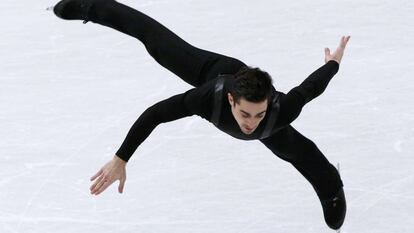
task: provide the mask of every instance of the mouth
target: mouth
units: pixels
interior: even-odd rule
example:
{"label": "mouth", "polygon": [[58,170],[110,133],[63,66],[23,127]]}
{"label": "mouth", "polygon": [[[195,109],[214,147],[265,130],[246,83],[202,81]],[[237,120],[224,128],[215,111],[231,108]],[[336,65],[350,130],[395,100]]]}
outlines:
{"label": "mouth", "polygon": [[250,132],[254,130],[254,128],[243,127],[245,131],[246,131]]}

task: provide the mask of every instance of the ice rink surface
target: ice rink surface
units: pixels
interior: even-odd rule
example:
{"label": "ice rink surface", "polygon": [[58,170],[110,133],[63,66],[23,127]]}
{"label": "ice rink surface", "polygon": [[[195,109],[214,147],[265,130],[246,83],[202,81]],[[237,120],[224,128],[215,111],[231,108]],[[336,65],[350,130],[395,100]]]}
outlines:
{"label": "ice rink surface", "polygon": [[[196,116],[160,125],[138,149],[126,167],[128,177],[124,194],[117,194],[117,183],[97,198],[89,194],[89,178],[114,155],[132,124],[147,107],[174,94],[184,92],[191,87],[153,61],[138,41],[116,31],[91,23],[84,25],[79,21],[62,21],[45,9],[56,2],[49,0],[2,0],[0,7],[0,233],[138,233],[295,233],[299,232],[314,233],[333,232],[324,223],[320,204],[312,188],[292,166],[276,157],[258,141],[240,141],[221,132],[208,122]],[[333,164],[340,163],[348,202],[348,214],[342,232],[351,233],[414,233],[414,79],[414,2],[410,0],[283,1],[201,0],[127,0],[121,1],[150,15],[196,46],[239,58],[249,65],[261,67],[273,76],[276,89],[286,92],[301,82],[312,72],[323,64],[324,47],[336,48],[341,35],[352,35],[339,71],[323,94],[305,107],[300,116],[293,124],[301,133],[313,140]]]}

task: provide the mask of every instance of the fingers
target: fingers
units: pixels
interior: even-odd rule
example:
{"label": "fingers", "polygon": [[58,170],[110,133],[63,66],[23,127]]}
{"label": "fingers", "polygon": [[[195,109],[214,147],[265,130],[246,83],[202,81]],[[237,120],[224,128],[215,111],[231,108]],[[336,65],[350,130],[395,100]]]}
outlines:
{"label": "fingers", "polygon": [[91,186],[90,190],[92,195],[97,195],[104,191],[104,190],[114,182],[113,179],[112,179],[107,176],[103,175],[98,178],[98,180],[94,183],[95,184]]}
{"label": "fingers", "polygon": [[343,50],[345,48],[350,38],[350,36],[342,36],[340,42],[340,46]]}
{"label": "fingers", "polygon": [[104,176],[103,175],[101,176],[94,182],[90,188],[91,194],[93,194],[96,189],[97,185],[100,184],[100,183],[103,179]]}
{"label": "fingers", "polygon": [[108,180],[106,179],[105,178],[101,184],[101,186],[97,186],[96,189],[96,191],[92,194],[99,195],[101,193],[113,183],[115,181]]}
{"label": "fingers", "polygon": [[91,181],[95,180],[95,179],[103,173],[103,169],[100,169],[95,175],[90,178]]}
{"label": "fingers", "polygon": [[325,48],[325,56],[329,56],[330,54],[330,49],[329,48]]}
{"label": "fingers", "polygon": [[126,178],[125,169],[126,162],[114,159],[110,161],[92,177],[91,176],[91,181],[94,181],[93,185],[90,188],[90,193],[93,195],[98,195],[108,188],[109,186],[117,180],[120,180],[120,184],[118,188],[118,190],[121,194],[123,191]]}
{"label": "fingers", "polygon": [[344,40],[346,44],[349,40],[351,36],[347,36],[345,37],[344,35]]}
{"label": "fingers", "polygon": [[122,195],[125,183],[126,180],[124,179],[122,180],[120,180],[120,185],[119,183],[118,189],[119,193],[121,193]]}

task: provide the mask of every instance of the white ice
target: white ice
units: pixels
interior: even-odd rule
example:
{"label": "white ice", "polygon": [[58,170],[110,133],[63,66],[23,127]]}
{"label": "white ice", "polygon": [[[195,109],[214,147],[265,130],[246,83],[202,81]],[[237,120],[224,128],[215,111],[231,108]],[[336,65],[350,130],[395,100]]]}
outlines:
{"label": "white ice", "polygon": [[[44,9],[56,3],[51,0],[2,0],[0,10],[0,233],[130,233],[134,232],[157,233],[262,233],[333,232],[324,223],[320,204],[312,188],[292,166],[276,157],[258,141],[249,142],[237,140],[219,131],[206,121],[195,116],[159,126],[138,149],[127,166],[128,177],[124,194],[118,194],[116,184],[98,197],[89,194],[89,178],[114,155],[132,124],[145,109],[160,100],[186,90],[191,87],[157,64],[137,40],[113,30],[91,23],[84,25],[79,21],[63,21]],[[260,67],[273,75],[277,90],[286,91],[298,84],[323,63],[323,47],[335,48],[343,34],[352,36],[339,71],[323,95],[307,105],[293,125],[302,133],[313,140],[333,164],[340,163],[348,202],[348,214],[342,232],[375,233],[414,233],[414,93],[414,2],[410,0],[278,1],[211,0],[207,1],[183,0],[122,0],[127,4],[148,14],[163,23],[189,42],[199,47],[239,58],[250,65]]]}

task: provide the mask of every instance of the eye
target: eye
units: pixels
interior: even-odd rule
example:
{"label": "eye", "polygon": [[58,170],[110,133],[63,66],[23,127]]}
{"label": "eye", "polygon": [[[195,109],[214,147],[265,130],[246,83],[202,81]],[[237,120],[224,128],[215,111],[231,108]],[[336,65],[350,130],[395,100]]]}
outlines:
{"label": "eye", "polygon": [[257,118],[263,118],[264,116],[264,114],[257,116]]}
{"label": "eye", "polygon": [[245,118],[249,118],[251,116],[243,113],[242,112],[242,117]]}

